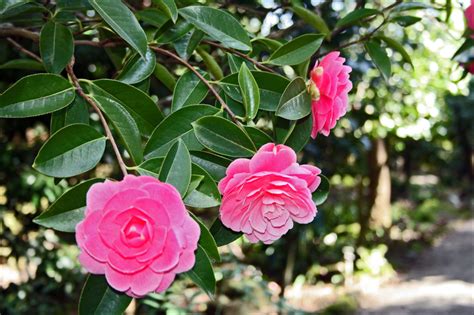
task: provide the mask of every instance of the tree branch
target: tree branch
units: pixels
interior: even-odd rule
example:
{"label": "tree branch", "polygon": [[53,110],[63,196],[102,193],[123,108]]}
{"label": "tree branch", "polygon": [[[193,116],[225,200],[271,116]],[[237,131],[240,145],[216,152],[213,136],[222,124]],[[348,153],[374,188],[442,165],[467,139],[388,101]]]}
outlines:
{"label": "tree branch", "polygon": [[21,52],[32,58],[41,63],[42,61],[42,60],[39,56],[25,48],[20,44],[11,38],[7,36],[6,40],[13,46]]}
{"label": "tree branch", "polygon": [[103,114],[98,106],[93,99],[88,96],[83,90],[73,70],[74,60],[74,56],[66,67],[66,70],[74,85],[78,94],[83,98],[91,105],[98,115],[108,138],[112,146],[118,162],[120,168],[124,176],[128,175],[126,165],[124,162],[117,145],[109,127],[105,118]]}
{"label": "tree branch", "polygon": [[216,47],[225,51],[231,52],[232,53],[251,62],[252,63],[257,67],[263,70],[274,73],[276,72],[274,70],[270,68],[265,66],[247,55],[234,49],[223,46],[215,42],[204,40],[203,43],[206,44]]}
{"label": "tree branch", "polygon": [[181,58],[173,53],[164,49],[154,46],[150,46],[151,49],[160,54],[168,56],[178,61],[185,66],[195,74],[207,87],[220,103],[222,108],[227,112],[231,119],[234,123],[239,124],[239,122],[236,116],[221,97],[219,94],[209,82],[209,81],[202,76],[196,69],[185,60]]}

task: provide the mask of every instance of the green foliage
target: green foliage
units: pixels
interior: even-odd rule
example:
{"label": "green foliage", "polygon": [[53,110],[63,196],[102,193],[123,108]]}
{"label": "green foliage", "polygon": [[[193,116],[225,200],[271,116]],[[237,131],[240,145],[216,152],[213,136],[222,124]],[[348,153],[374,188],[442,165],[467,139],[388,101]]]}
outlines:
{"label": "green foliage", "polygon": [[41,30],[40,37],[40,50],[44,65],[48,72],[55,73],[60,73],[69,62],[73,54],[74,49],[73,36],[69,29],[61,24],[50,21],[45,24]]}

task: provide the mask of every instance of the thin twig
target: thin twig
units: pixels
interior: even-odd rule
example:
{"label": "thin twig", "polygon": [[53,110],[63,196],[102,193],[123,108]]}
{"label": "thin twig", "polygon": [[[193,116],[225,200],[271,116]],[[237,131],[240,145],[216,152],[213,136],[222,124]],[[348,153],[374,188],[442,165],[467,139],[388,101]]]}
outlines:
{"label": "thin twig", "polygon": [[276,72],[272,69],[262,64],[245,54],[234,49],[226,47],[217,43],[212,41],[204,40],[203,43],[206,44],[213,46],[218,48],[232,53],[249,61],[255,65],[257,67],[263,70],[274,73]]}
{"label": "thin twig", "polygon": [[234,123],[239,124],[239,122],[236,116],[221,97],[219,94],[209,82],[209,81],[202,76],[194,67],[185,60],[181,58],[173,53],[167,50],[154,46],[149,47],[156,52],[160,53],[160,54],[168,56],[178,61],[185,66],[195,74],[207,87],[220,103],[222,108],[227,112],[231,119]]}
{"label": "thin twig", "polygon": [[109,127],[105,118],[103,114],[98,106],[92,98],[91,98],[85,93],[80,85],[79,81],[75,74],[73,70],[74,58],[72,58],[70,63],[66,66],[66,70],[74,85],[78,94],[83,98],[91,105],[98,115],[108,138],[112,146],[118,162],[120,168],[124,176],[128,175],[126,165],[121,155],[117,145]]}
{"label": "thin twig", "polygon": [[6,40],[17,49],[21,52],[32,58],[41,63],[42,61],[40,57],[34,53],[25,48],[20,44],[11,38],[7,36]]}

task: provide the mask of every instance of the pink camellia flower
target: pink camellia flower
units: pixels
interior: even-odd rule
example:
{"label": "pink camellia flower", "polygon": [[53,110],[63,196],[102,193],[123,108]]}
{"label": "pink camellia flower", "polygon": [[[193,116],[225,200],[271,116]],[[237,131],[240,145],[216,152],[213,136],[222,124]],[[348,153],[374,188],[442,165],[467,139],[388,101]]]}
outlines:
{"label": "pink camellia flower", "polygon": [[92,274],[104,274],[111,287],[134,297],[140,297],[152,292],[162,292],[168,288],[173,281],[176,274],[190,270],[195,262],[195,253],[200,233],[199,225],[189,216],[178,192],[174,187],[149,176],[135,176],[129,175],[119,182],[107,181],[93,185],[87,193],[87,204],[85,212],[85,219],[76,226],[76,240],[81,252],[79,256],[80,263]]}
{"label": "pink camellia flower", "polygon": [[299,165],[296,161],[296,154],[289,146],[268,143],[261,147],[257,153],[250,159],[237,159],[230,164],[226,172],[226,177],[219,182],[219,190],[223,196],[220,213],[222,223],[227,227],[235,231],[240,231],[244,233],[249,241],[253,243],[263,241],[266,245],[278,239],[293,227],[293,222],[305,224],[313,221],[317,211],[312,199],[311,193],[316,190],[322,180],[318,175],[322,172],[317,167],[309,165]]}
{"label": "pink camellia flower", "polygon": [[352,88],[352,84],[348,77],[352,69],[351,67],[343,64],[345,59],[339,56],[339,52],[335,51],[328,54],[319,62],[317,61],[311,73],[311,80],[309,89],[313,99],[312,103],[313,125],[311,136],[314,140],[319,132],[328,137],[331,129],[335,127],[337,121],[346,113],[348,102],[348,93]]}
{"label": "pink camellia flower", "polygon": [[471,2],[470,6],[466,8],[465,12],[465,16],[467,21],[468,27],[472,30],[474,30],[474,0],[471,0]]}

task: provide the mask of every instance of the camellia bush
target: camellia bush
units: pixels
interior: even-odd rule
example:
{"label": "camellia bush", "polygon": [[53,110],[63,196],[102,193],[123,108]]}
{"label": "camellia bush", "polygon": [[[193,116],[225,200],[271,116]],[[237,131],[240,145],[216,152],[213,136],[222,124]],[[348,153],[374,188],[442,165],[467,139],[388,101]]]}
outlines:
{"label": "camellia bush", "polygon": [[[19,78],[0,95],[0,117],[13,119],[50,115],[50,136],[38,152],[32,168],[59,181],[66,179],[72,186],[35,220],[37,224],[63,232],[74,233],[80,252],[78,260],[90,274],[81,293],[79,314],[123,312],[132,300],[154,292],[164,292],[177,277],[187,276],[208,294],[213,296],[215,289],[213,263],[220,260],[218,248],[244,236],[249,242],[270,244],[282,237],[296,224],[305,224],[317,219],[317,206],[324,202],[329,192],[329,182],[317,166],[297,163],[298,154],[309,140],[327,136],[346,112],[352,87],[349,63],[342,56],[345,50],[361,44],[384,80],[391,78],[391,56],[412,68],[410,56],[400,42],[383,34],[387,26],[399,28],[400,32],[421,19],[410,12],[427,9],[444,9],[422,3],[397,0],[382,7],[357,0],[351,12],[330,23],[301,1],[282,2],[277,9],[291,12],[308,32],[287,41],[271,32],[267,37],[249,31],[249,21],[242,16],[249,7],[230,3],[162,0],[142,1],[98,0],[6,1],[0,4],[0,36],[20,57],[1,65],[2,69],[26,69],[36,73]],[[89,58],[80,50],[84,46],[95,47],[116,70],[94,79],[81,77],[81,58]],[[120,172],[113,178],[95,178],[92,172],[110,149]],[[197,215],[204,208],[216,208],[214,221],[209,229]]]}

